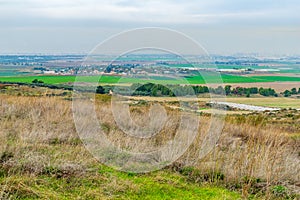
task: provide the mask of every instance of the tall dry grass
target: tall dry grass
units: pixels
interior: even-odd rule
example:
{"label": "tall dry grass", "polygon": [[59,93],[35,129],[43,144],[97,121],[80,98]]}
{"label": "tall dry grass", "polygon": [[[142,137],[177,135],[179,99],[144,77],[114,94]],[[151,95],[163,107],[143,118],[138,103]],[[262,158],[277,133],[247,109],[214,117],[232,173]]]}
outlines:
{"label": "tall dry grass", "polygon": [[40,174],[49,167],[57,167],[63,169],[73,167],[77,169],[83,168],[84,165],[92,159],[88,152],[86,152],[79,139],[76,133],[72,118],[72,113],[70,107],[70,102],[54,97],[33,97],[11,96],[1,95],[0,104],[0,124],[1,150],[0,155],[1,161],[1,167],[10,172],[15,173],[27,173]]}
{"label": "tall dry grass", "polygon": [[[219,179],[230,187],[240,189],[246,198],[249,194],[263,191],[270,195],[272,187],[279,184],[289,188],[295,192],[299,192],[298,188],[300,177],[299,139],[293,139],[288,135],[279,131],[276,127],[259,123],[260,119],[248,118],[243,123],[235,123],[238,118],[234,117],[227,119],[220,138],[214,150],[199,160],[200,148],[212,119],[208,116],[199,116],[195,114],[187,114],[196,118],[200,117],[200,129],[195,140],[188,150],[174,165],[179,166],[177,171],[181,171],[188,167],[193,167],[192,172],[188,173],[194,181],[213,180],[206,177],[212,174],[217,175]],[[83,174],[98,163],[83,146],[76,132],[71,110],[72,102],[59,97],[29,97],[5,95],[1,95],[0,102],[0,167],[10,174],[18,173],[41,174],[49,172],[49,169],[55,169],[63,175],[74,174]],[[109,97],[100,95],[96,99],[96,109],[100,119],[102,128],[114,145],[130,150],[140,152],[146,152],[158,148],[174,138],[178,129],[178,125],[182,113],[178,110],[166,107],[166,115],[159,115],[163,118],[156,121],[165,121],[163,129],[156,135],[149,139],[129,137],[116,124],[112,111]],[[130,106],[131,116],[134,123],[142,127],[146,125],[150,119],[147,113],[153,103],[134,104]]]}

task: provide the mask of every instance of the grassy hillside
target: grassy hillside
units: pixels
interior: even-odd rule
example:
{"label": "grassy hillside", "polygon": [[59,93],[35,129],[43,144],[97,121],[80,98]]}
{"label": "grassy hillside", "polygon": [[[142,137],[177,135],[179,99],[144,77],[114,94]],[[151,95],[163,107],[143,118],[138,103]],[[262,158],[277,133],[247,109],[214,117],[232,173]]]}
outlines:
{"label": "grassy hillside", "polygon": [[[222,135],[217,145],[213,151],[203,158],[199,159],[199,151],[211,120],[210,115],[201,115],[201,126],[193,143],[184,155],[171,165],[155,172],[140,174],[116,171],[99,163],[85,148],[76,132],[70,98],[70,93],[60,95],[63,91],[41,88],[19,87],[17,92],[8,94],[1,89],[0,103],[0,199],[150,199],[293,199],[298,198],[299,189],[298,185],[300,165],[299,154],[299,111],[293,110],[287,110],[282,113],[255,113],[247,115],[234,115],[226,117]],[[161,132],[149,140],[128,139],[118,127],[110,110],[110,96],[104,95],[96,95],[95,106],[98,115],[102,117],[101,126],[113,144],[119,144],[126,149],[139,151],[152,146],[157,147],[172,138],[177,130],[176,123],[167,123]],[[145,101],[139,101],[129,106],[133,119],[138,124],[143,124],[148,120],[146,114],[153,103]],[[176,109],[166,108],[170,122],[180,119],[180,111]],[[169,106],[179,106],[173,102],[159,102],[163,105]],[[194,113],[190,117],[200,117]],[[51,97],[46,94],[58,94]],[[82,118],[87,121],[91,119]]]}

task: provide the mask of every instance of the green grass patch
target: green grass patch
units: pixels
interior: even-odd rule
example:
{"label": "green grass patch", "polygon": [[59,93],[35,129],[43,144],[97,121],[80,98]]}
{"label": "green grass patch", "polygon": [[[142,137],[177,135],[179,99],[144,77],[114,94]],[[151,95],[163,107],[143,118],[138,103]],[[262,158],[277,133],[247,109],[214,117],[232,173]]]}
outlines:
{"label": "green grass patch", "polygon": [[0,178],[1,187],[6,189],[2,195],[14,199],[171,199],[205,199],[213,200],[226,199],[230,200],[235,199],[240,199],[241,195],[235,192],[230,191],[221,187],[195,184],[187,181],[185,177],[179,174],[167,170],[159,171],[147,174],[135,174],[116,171],[110,168],[101,165],[96,172],[91,172],[80,177],[57,178],[49,175],[37,176],[16,175],[7,177]]}

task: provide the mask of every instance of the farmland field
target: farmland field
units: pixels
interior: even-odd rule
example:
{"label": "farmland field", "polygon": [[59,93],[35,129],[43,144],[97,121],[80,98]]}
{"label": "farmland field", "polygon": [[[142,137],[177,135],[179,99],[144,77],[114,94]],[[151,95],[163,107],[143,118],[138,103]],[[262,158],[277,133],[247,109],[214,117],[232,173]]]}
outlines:
{"label": "farmland field", "polygon": [[[160,84],[188,84],[186,83],[194,84],[217,83],[221,82],[219,77],[218,79],[215,73],[204,73],[203,76],[189,76],[185,78],[174,79],[167,77],[159,77],[139,78],[134,78],[115,76],[101,76],[100,83],[106,83],[110,84],[115,83],[143,83],[150,82]],[[267,82],[300,82],[300,77],[273,76],[254,76],[250,77],[233,75],[223,74],[221,76],[224,83],[249,83],[262,82],[260,83]],[[0,82],[16,82],[31,83],[35,79],[41,80],[45,83],[50,84],[55,84],[72,83],[76,80],[76,76],[14,76],[12,77],[0,77]],[[79,79],[83,82],[97,82],[100,76],[80,76]]]}

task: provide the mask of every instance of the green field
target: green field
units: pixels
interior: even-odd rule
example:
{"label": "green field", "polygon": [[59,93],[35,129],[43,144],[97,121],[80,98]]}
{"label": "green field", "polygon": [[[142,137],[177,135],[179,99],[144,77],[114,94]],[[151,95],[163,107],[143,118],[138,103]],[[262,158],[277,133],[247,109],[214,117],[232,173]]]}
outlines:
{"label": "green field", "polygon": [[117,171],[104,166],[99,166],[95,172],[85,174],[85,176],[64,178],[55,178],[55,176],[37,176],[15,175],[8,177],[0,177],[0,183],[4,184],[8,188],[17,188],[15,192],[11,197],[14,199],[162,199],[166,200],[177,199],[177,200],[184,199],[196,200],[200,199],[207,200],[217,200],[221,199],[228,200],[241,199],[241,194],[229,190],[224,188],[211,185],[202,185],[195,183],[189,182],[187,177],[182,175],[165,170],[142,175],[122,172]]}
{"label": "green field", "polygon": [[267,81],[270,82],[274,82],[278,81],[276,82],[292,81],[298,81],[298,82],[300,81],[300,77],[296,77],[280,76],[253,76],[250,78],[257,79],[261,79],[265,81],[263,82]]}
{"label": "green field", "polygon": [[[100,81],[98,76],[79,76],[76,78],[76,76],[26,76],[4,77],[0,77],[0,82],[14,82],[31,83],[35,79],[41,80],[45,83],[50,84],[60,84],[73,83],[75,80],[78,82],[96,82],[99,80],[100,83],[106,84],[125,83],[143,83],[150,82],[160,84],[188,84],[186,83],[194,84],[217,83],[221,82],[219,77],[217,77],[215,73],[206,73],[201,76],[191,76],[184,78],[177,79],[173,79],[169,77],[158,77],[140,78],[141,79],[135,78],[131,78],[115,76],[101,76]],[[251,77],[222,74],[221,77],[223,83],[242,83],[265,82],[280,82],[289,81],[300,82],[300,77],[273,76],[255,76]]]}

